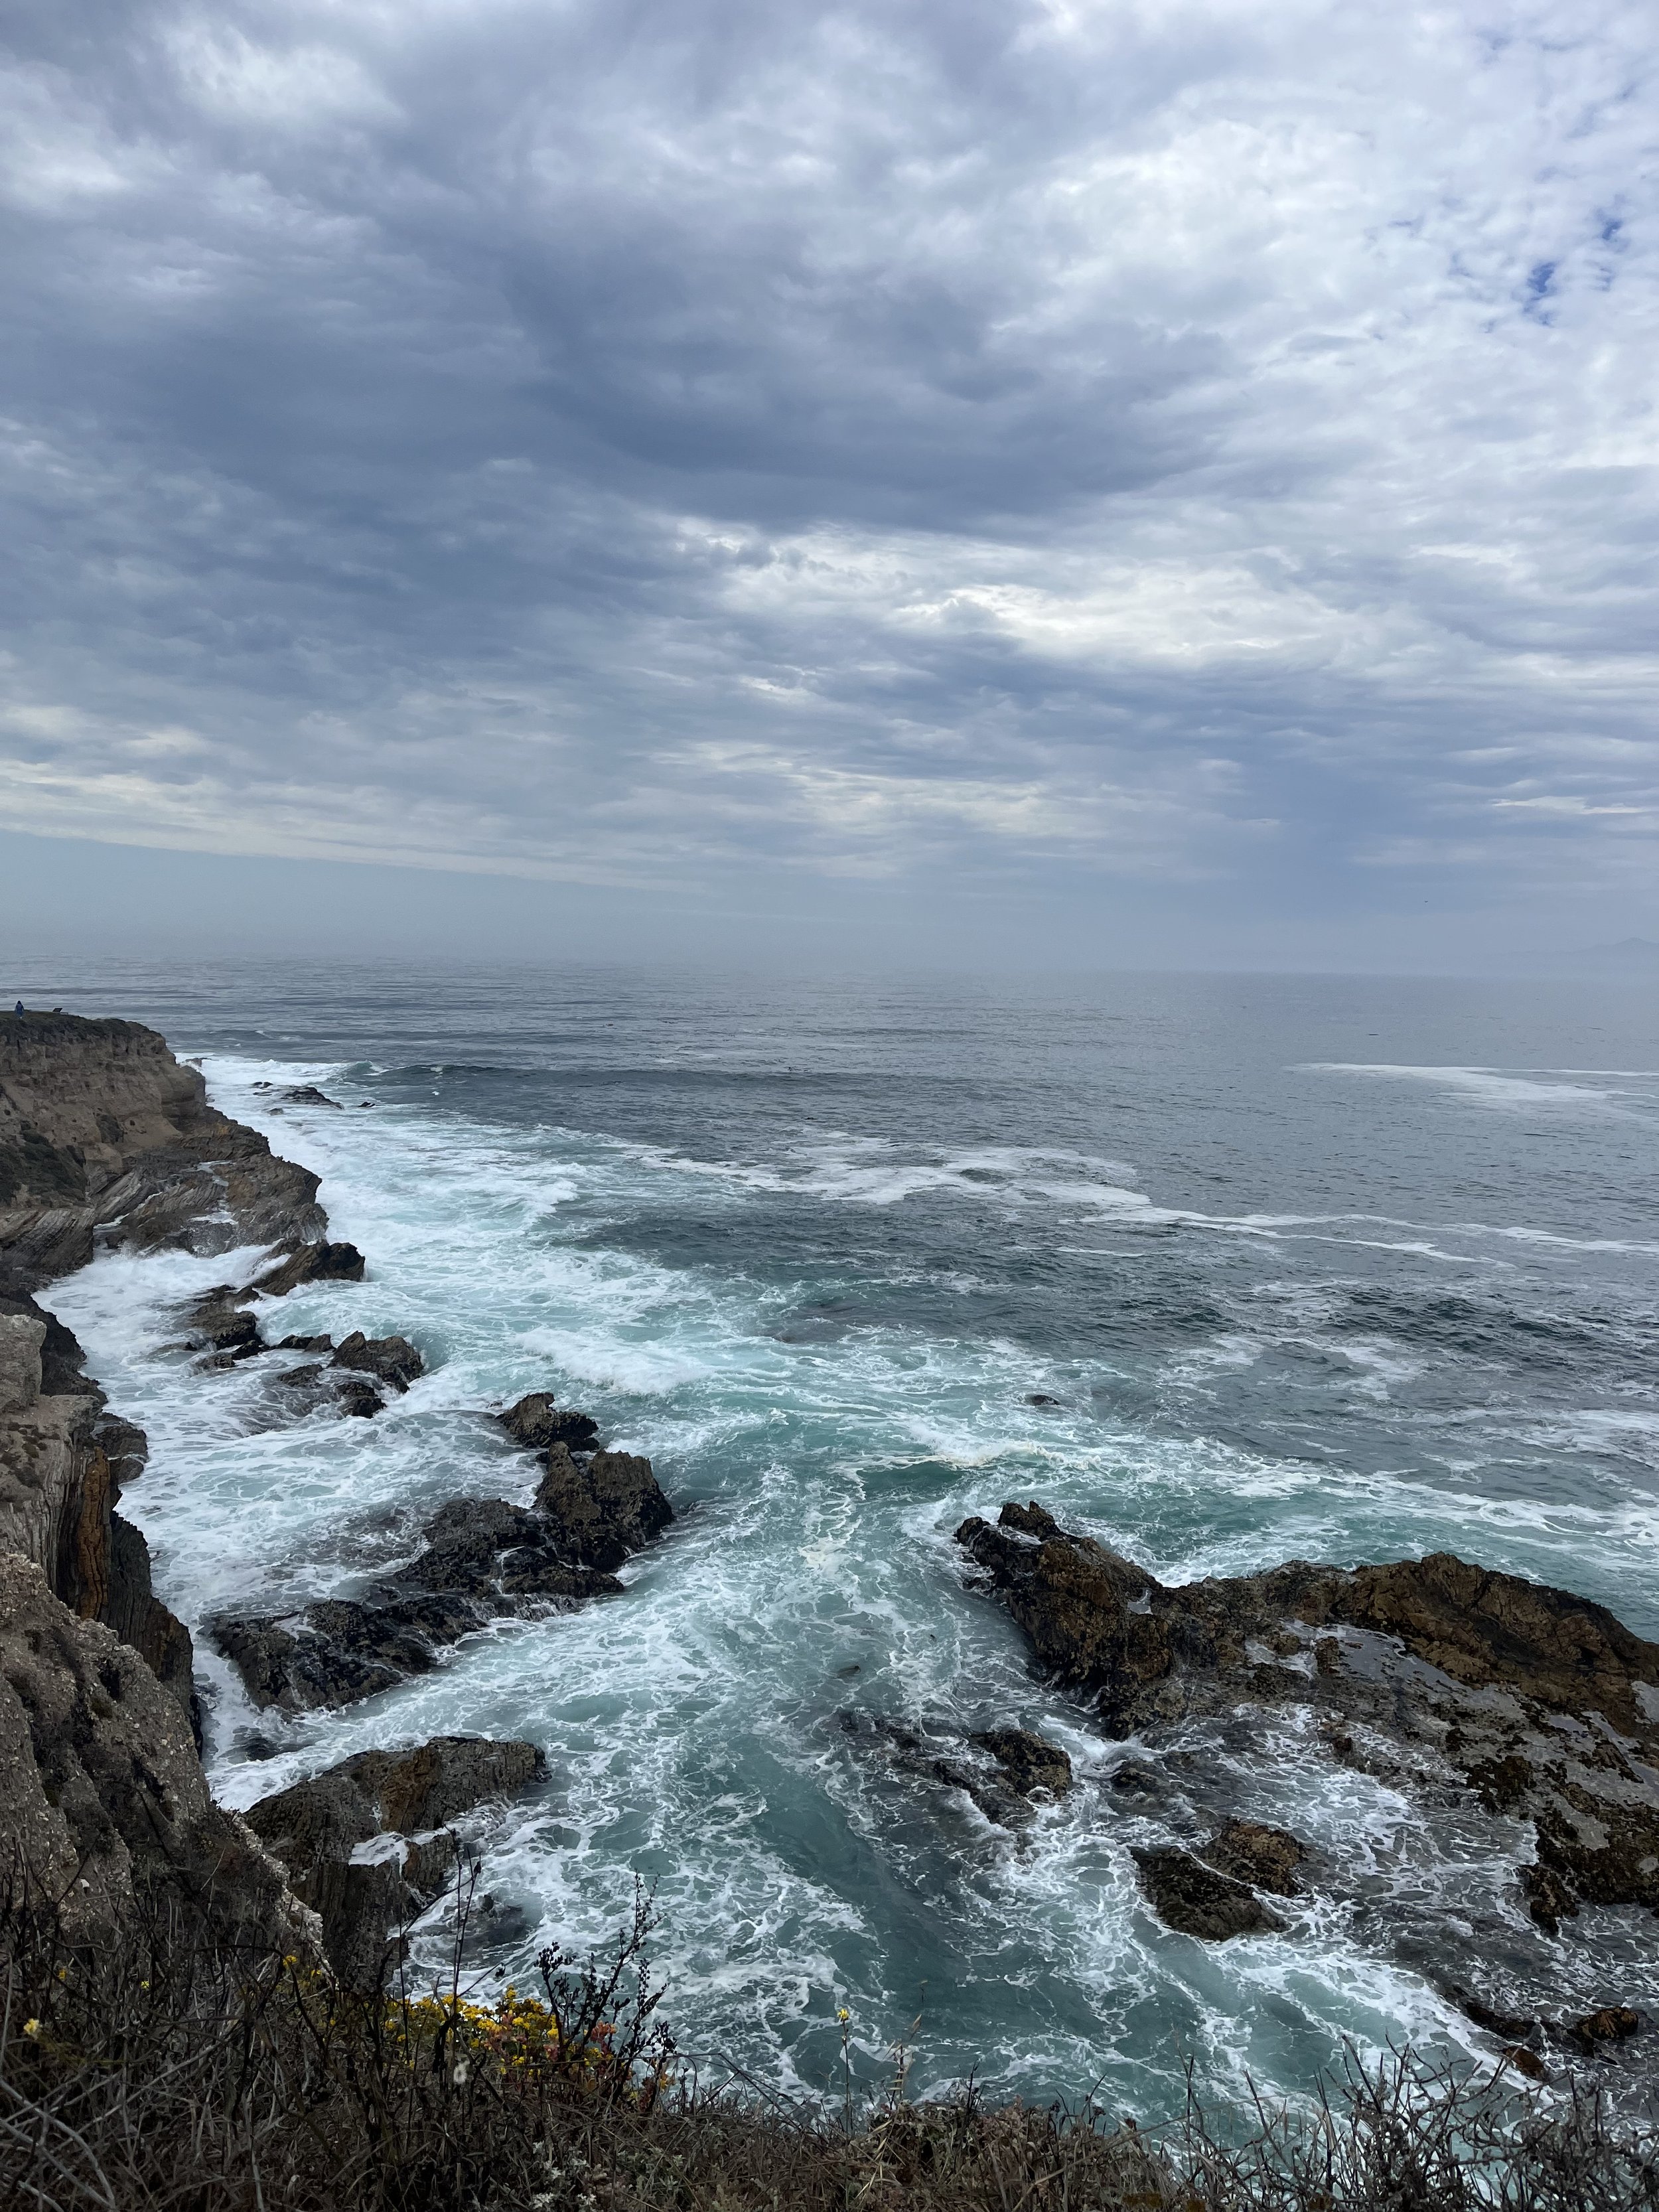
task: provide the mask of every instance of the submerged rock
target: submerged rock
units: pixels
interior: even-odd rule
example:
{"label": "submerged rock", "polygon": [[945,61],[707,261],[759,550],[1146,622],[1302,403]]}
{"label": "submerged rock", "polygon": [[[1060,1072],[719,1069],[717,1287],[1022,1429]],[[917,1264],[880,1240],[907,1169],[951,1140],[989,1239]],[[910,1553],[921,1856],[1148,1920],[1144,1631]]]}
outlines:
{"label": "submerged rock", "polygon": [[386,1941],[398,1924],[441,1890],[454,1862],[457,1841],[449,1826],[489,1801],[517,1794],[545,1771],[542,1753],[528,1742],[447,1735],[407,1751],[367,1751],[253,1805],[244,1817],[288,1872],[294,1893],[319,1914],[329,1960],[343,1983],[358,1989],[379,1987],[394,1951]]}
{"label": "submerged rock", "polygon": [[1161,1918],[1173,1929],[1217,1942],[1243,1934],[1279,1932],[1285,1925],[1247,1884],[1219,1872],[1178,1847],[1134,1848],[1132,1854],[1139,1868],[1141,1887]]}
{"label": "submerged rock", "polygon": [[1258,1575],[1170,1588],[1093,1540],[1061,1529],[1041,1505],[1008,1504],[994,1527],[977,1516],[963,1523],[956,1538],[1028,1636],[1039,1662],[1061,1681],[1090,1696],[1108,1734],[1120,1738],[1198,1717],[1300,1703],[1318,1711],[1337,1755],[1376,1771],[1356,1747],[1356,1731],[1387,1740],[1412,1755],[1389,1771],[1397,1787],[1449,1767],[1490,1813],[1533,1823],[1539,1864],[1520,1871],[1533,1917],[1550,1929],[1586,1901],[1659,1905],[1659,1646],[1638,1638],[1604,1607],[1445,1555],[1349,1570],[1297,1562]]}
{"label": "submerged rock", "polygon": [[527,1449],[544,1452],[561,1445],[574,1452],[592,1450],[598,1439],[598,1424],[585,1413],[557,1408],[550,1394],[542,1392],[529,1394],[497,1417],[516,1443]]}
{"label": "submerged rock", "polygon": [[868,1717],[848,1710],[836,1716],[837,1724],[847,1735],[874,1742],[901,1770],[965,1794],[987,1819],[1003,1827],[1018,1828],[1031,1820],[1035,1797],[1062,1796],[1072,1784],[1071,1765],[1064,1750],[1030,1731],[1009,1727],[965,1736],[882,1716]]}

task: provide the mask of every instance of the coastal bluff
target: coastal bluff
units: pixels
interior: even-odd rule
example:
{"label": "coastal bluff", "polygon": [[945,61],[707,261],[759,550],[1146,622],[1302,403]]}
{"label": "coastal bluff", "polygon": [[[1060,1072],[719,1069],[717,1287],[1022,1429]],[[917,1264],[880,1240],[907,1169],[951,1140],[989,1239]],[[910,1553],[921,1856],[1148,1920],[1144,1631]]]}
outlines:
{"label": "coastal bluff", "polygon": [[143,1250],[173,1248],[206,1255],[256,1243],[289,1249],[321,1241],[325,1227],[314,1173],[273,1154],[265,1138],[210,1105],[200,1070],[178,1061],[159,1033],[131,1021],[28,1012],[0,1016],[0,1290],[24,1294],[91,1260],[96,1243]]}
{"label": "coastal bluff", "polygon": [[[52,1013],[0,1016],[0,1891],[51,1899],[73,1935],[131,1926],[155,1905],[214,1945],[301,1954],[344,1982],[374,1986],[392,1955],[386,1933],[429,1901],[459,1850],[454,1826],[543,1775],[537,1747],[461,1735],[346,1762],[236,1816],[213,1803],[204,1768],[191,1634],[154,1591],[145,1537],[115,1509],[149,1459],[143,1431],[111,1411],[74,1334],[43,1302],[52,1283],[106,1250],[260,1253],[252,1281],[217,1284],[184,1305],[171,1354],[191,1354],[197,1373],[262,1359],[283,1419],[374,1416],[425,1373],[422,1352],[402,1337],[264,1337],[259,1320],[302,1283],[359,1283],[366,1263],[355,1245],[329,1241],[317,1176],[210,1104],[202,1075],[142,1024]],[[214,1629],[236,1649],[255,1701],[293,1711],[362,1695],[434,1665],[442,1647],[493,1618],[622,1590],[610,1569],[673,1519],[647,1461],[597,1449],[598,1425],[538,1392],[530,1401],[562,1440],[548,1448],[533,1510],[496,1500],[457,1500],[440,1515],[409,1587]],[[336,1622],[348,1615],[378,1652],[371,1668]],[[520,1407],[506,1421],[514,1443],[534,1449]],[[283,1364],[293,1352],[329,1354],[328,1363]],[[360,1866],[353,1855],[374,1837],[379,1854]]]}
{"label": "coastal bluff", "polygon": [[76,1617],[100,1621],[135,1650],[189,1715],[192,1711],[192,1653],[188,1631],[152,1593],[148,1549],[141,1533],[116,1510],[124,1485],[142,1472],[148,1449],[142,1431],[108,1413],[104,1391],[87,1375],[79,1342],[33,1294],[89,1261],[98,1246],[214,1253],[253,1243],[295,1255],[322,1243],[326,1225],[313,1173],[273,1154],[264,1138],[210,1105],[200,1070],[179,1063],[159,1033],[131,1021],[28,1012],[0,1016],[0,1550],[19,1553],[40,1569],[48,1588]]}

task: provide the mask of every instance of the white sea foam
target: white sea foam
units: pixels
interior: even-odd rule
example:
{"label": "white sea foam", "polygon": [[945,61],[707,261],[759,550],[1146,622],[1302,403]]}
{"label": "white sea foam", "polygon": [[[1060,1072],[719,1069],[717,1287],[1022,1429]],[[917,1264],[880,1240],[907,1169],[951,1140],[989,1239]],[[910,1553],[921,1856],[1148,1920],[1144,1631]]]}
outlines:
{"label": "white sea foam", "polygon": [[[212,1060],[215,1096],[320,1171],[332,1228],[370,1255],[364,1284],[307,1285],[267,1315],[286,1332],[399,1329],[423,1348],[430,1371],[374,1421],[275,1423],[267,1361],[204,1376],[167,1344],[179,1302],[253,1260],[106,1256],[52,1292],[116,1403],[149,1428],[152,1464],[126,1503],[155,1544],[159,1588],[198,1626],[218,1608],[294,1606],[410,1552],[422,1517],[453,1495],[528,1496],[535,1469],[483,1415],[527,1388],[549,1387],[596,1413],[610,1438],[650,1452],[681,1516],[667,1540],[629,1565],[626,1595],[562,1617],[500,1624],[464,1642],[428,1676],[344,1711],[258,1727],[275,1755],[247,1756],[255,1715],[203,1637],[214,1785],[238,1806],[360,1748],[449,1731],[530,1735],[547,1751],[551,1777],[495,1834],[486,1859],[495,1962],[518,1966],[544,1941],[601,1942],[626,1911],[633,1869],[659,1880],[670,1984],[708,2041],[786,2092],[821,2087],[836,2052],[834,2007],[846,2001],[873,2067],[928,1984],[918,2081],[941,2081],[1006,2051],[1007,2086],[1085,2085],[1103,2070],[1146,2114],[1178,2086],[1180,2051],[1200,2052],[1214,2080],[1294,2078],[1353,2037],[1366,2049],[1406,2036],[1462,2049],[1469,2033],[1420,1974],[1381,1963],[1372,1922],[1468,1890],[1500,1915],[1510,1872],[1291,1735],[1268,1765],[1223,1775],[1237,1805],[1307,1834],[1336,1869],[1322,1902],[1296,1905],[1288,1939],[1206,1950],[1157,1924],[1139,1896],[1128,1843],[1194,1837],[1202,1808],[1126,1808],[1105,1779],[1118,1759],[1066,1697],[1034,1680],[1013,1625],[963,1590],[951,1532],[967,1514],[1030,1495],[1175,1582],[1302,1557],[1393,1556],[1440,1546],[1546,1563],[1560,1551],[1613,1575],[1650,1554],[1652,1514],[1627,1492],[1545,1499],[1494,1494],[1475,1454],[1462,1473],[1445,1454],[1455,1425],[1435,1427],[1443,1471],[1347,1467],[1194,1431],[1166,1408],[1299,1347],[1347,1375],[1352,1398],[1379,1419],[1414,1387],[1422,1359],[1381,1333],[1329,1334],[1342,1291],[1291,1285],[1265,1321],[1127,1370],[1106,1354],[1043,1358],[1014,1339],[850,1315],[827,1333],[785,1341],[789,1317],[822,1286],[781,1265],[765,1274],[642,1257],[623,1231],[684,1195],[722,1221],[753,1205],[886,1209],[937,1194],[1016,1217],[1242,1238],[1251,1251],[1310,1234],[1408,1253],[1445,1235],[1530,1236],[1328,1212],[1212,1215],[1157,1205],[1121,1161],[1051,1148],[963,1145],[907,1161],[885,1140],[814,1130],[769,1161],[724,1163],[572,1129],[492,1127],[424,1103],[341,1112],[288,1105],[254,1083],[335,1085],[335,1067]],[[1018,1717],[1068,1746],[1080,1787],[1016,1843],[949,1793],[906,1778],[836,1725],[838,1706],[957,1729]],[[966,1299],[983,1286],[955,1264],[939,1277]],[[1130,1382],[1153,1409],[1112,1410]]]}

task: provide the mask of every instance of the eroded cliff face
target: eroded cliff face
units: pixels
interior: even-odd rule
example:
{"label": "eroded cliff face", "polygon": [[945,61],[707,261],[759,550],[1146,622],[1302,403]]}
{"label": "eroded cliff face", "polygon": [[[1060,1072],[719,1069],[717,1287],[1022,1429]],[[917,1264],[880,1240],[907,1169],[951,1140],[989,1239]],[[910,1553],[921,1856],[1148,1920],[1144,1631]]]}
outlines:
{"label": "eroded cliff face", "polygon": [[193,1716],[191,1638],[152,1592],[148,1550],[141,1533],[116,1510],[123,1485],[141,1474],[148,1450],[142,1431],[110,1413],[73,1335],[31,1294],[90,1259],[98,1243],[213,1253],[254,1243],[303,1255],[320,1247],[327,1223],[316,1202],[317,1176],[272,1154],[265,1139],[210,1105],[199,1071],[179,1065],[160,1035],[137,1024],[50,1014],[0,1017],[0,1548],[33,1563],[52,1594],[78,1619],[103,1624],[140,1655],[185,1716]]}
{"label": "eroded cliff face", "polygon": [[136,1651],[104,1623],[79,1617],[52,1594],[39,1565],[13,1553],[0,1552],[0,1887],[27,1881],[34,1898],[58,1905],[71,1936],[89,1936],[124,1921],[143,1897],[160,1898],[222,1942],[242,1940],[315,1953],[317,1925],[289,1893],[284,1871],[242,1820],[212,1802],[186,1717]]}
{"label": "eroded cliff face", "polygon": [[38,1567],[53,1594],[81,1619],[101,1621],[140,1654],[195,1726],[191,1642],[185,1627],[152,1594],[148,1548],[140,1532],[115,1511],[122,1477],[141,1470],[147,1449],[141,1430],[106,1413],[102,1392],[81,1373],[72,1335],[58,1327],[51,1361],[45,1355],[53,1324],[31,1301],[16,1301],[0,1313],[0,1551],[17,1553]]}
{"label": "eroded cliff face", "polygon": [[0,1287],[24,1294],[89,1261],[96,1243],[215,1253],[252,1243],[292,1249],[322,1239],[325,1226],[313,1174],[272,1154],[266,1139],[210,1105],[200,1071],[179,1064],[159,1034],[135,1023],[27,1012],[0,1017]]}

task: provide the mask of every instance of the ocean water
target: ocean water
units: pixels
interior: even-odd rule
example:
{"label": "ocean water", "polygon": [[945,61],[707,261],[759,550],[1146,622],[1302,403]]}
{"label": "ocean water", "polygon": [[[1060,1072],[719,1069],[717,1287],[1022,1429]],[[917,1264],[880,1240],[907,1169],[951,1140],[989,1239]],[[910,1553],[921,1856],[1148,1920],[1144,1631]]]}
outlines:
{"label": "ocean water", "polygon": [[[1590,1595],[1659,1637],[1659,1009],[1619,988],[1377,979],[1127,976],[1028,981],[793,980],[644,972],[104,966],[26,976],[32,1000],[150,1020],[204,1065],[215,1099],[319,1172],[333,1229],[369,1255],[368,1280],[294,1294],[280,1331],[400,1330],[425,1352],[428,1374],[374,1423],[285,1417],[264,1362],[203,1376],[169,1345],[179,1302],[235,1262],[109,1255],[51,1293],[118,1407],[149,1430],[153,1459],[125,1505],[149,1536],[161,1594],[189,1620],[343,1590],[416,1548],[420,1521],[456,1495],[529,1497],[536,1472],[487,1416],[526,1389],[550,1388],[653,1462],[680,1517],[611,1601],[473,1638],[429,1676],[342,1713],[273,1724],[199,1642],[215,1789],[239,1806],[360,1748],[450,1730],[528,1735],[546,1749],[550,1778],[489,1837],[472,1970],[520,1976],[541,1944],[602,1942],[627,1915],[635,1873],[656,1885],[667,2012],[689,2053],[793,2094],[839,2087],[841,2005],[862,2081],[878,2081],[902,2039],[923,2092],[975,2075],[994,2093],[1085,2094],[1152,2121],[1180,2105],[1187,2063],[1212,2094],[1305,2082],[1349,2045],[1491,2054],[1443,1994],[1449,1978],[1553,2013],[1617,1999],[1659,2008],[1655,1922],[1638,1913],[1591,1912],[1552,1945],[1519,1912],[1512,1875],[1528,1841],[1341,1768],[1293,1718],[1267,1743],[1208,1726],[1163,1749],[1166,1795],[1131,1800],[1106,1779],[1127,1753],[1030,1668],[1018,1632],[963,1580],[950,1535],[964,1515],[1033,1497],[1172,1582],[1306,1557],[1349,1563],[1443,1549]],[[1324,1873],[1284,1936],[1207,1947],[1160,1927],[1136,1892],[1131,1844],[1200,1837],[1228,1813],[1282,1821],[1318,1847]],[[949,1730],[1023,1722],[1067,1747],[1079,1784],[1018,1836],[993,1827],[960,1795],[896,1771],[847,1712]],[[317,1083],[347,1110],[277,1105],[259,1084]],[[417,1932],[417,1960],[439,1955],[447,1905]]]}

